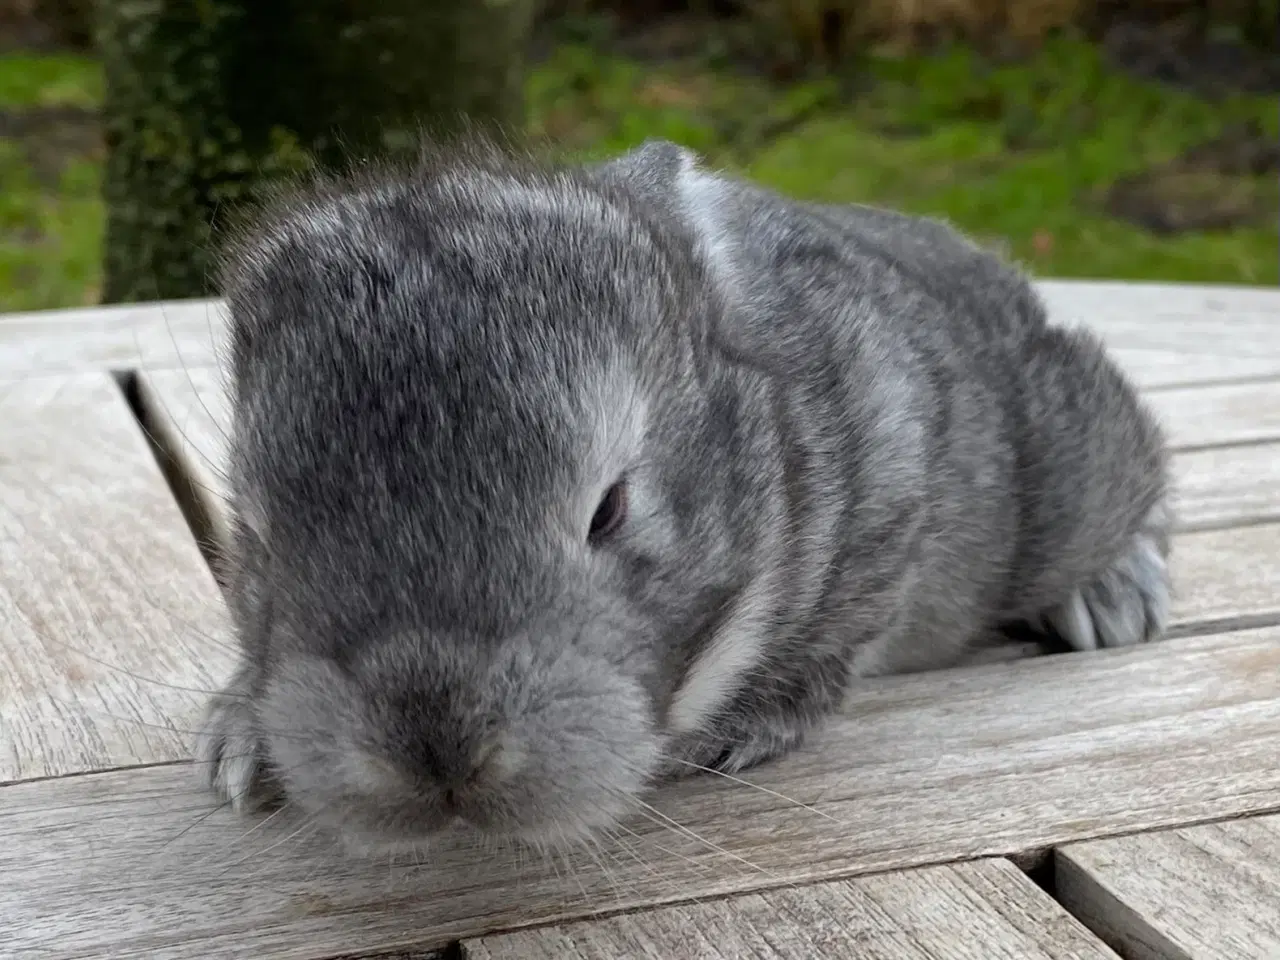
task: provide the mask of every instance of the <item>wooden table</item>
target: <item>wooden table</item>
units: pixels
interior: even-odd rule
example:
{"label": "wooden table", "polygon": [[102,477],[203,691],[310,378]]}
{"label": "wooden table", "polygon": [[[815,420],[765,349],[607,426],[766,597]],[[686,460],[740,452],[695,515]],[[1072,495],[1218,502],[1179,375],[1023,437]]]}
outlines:
{"label": "wooden table", "polygon": [[[428,862],[348,859],[285,815],[247,820],[218,807],[188,760],[191,728],[234,657],[220,593],[196,539],[217,536],[224,404],[218,388],[219,305],[205,301],[0,317],[0,957],[343,958],[367,957],[576,958],[1085,958],[1280,959],[1280,572],[1280,291],[1231,288],[1044,283],[1054,316],[1098,328],[1168,425],[1175,446],[1181,517],[1174,564],[1178,600],[1173,640],[1144,648],[1062,656],[866,684],[846,715],[802,752],[735,782],[707,775],[654,795],[655,817],[632,824],[619,841],[562,861],[538,862],[463,848],[438,849]],[[182,468],[166,483],[166,456]]]}

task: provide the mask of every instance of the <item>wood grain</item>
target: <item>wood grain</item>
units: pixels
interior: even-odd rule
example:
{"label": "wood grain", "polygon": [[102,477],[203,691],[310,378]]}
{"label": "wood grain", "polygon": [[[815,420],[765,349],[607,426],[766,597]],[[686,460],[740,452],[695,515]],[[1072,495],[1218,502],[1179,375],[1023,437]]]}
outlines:
{"label": "wood grain", "polygon": [[[0,465],[0,782],[0,820],[0,940],[20,956],[188,958],[267,956],[310,960],[428,950],[456,939],[581,920],[601,911],[651,909],[690,899],[744,893],[768,905],[814,906],[789,885],[858,878],[840,892],[896,882],[870,874],[979,857],[1021,856],[1067,842],[1065,877],[1076,869],[1080,904],[1120,902],[1189,957],[1212,957],[1158,908],[1159,885],[1134,881],[1136,859],[1087,859],[1127,831],[1180,827],[1178,843],[1209,844],[1191,823],[1280,810],[1280,629],[1180,638],[1151,648],[1052,658],[876,682],[856,692],[849,711],[802,752],[747,776],[765,790],[706,776],[662,791],[652,801],[680,830],[640,816],[617,840],[552,864],[512,852],[483,853],[456,841],[432,849],[424,862],[346,857],[288,810],[274,818],[243,819],[217,807],[184,757],[205,694],[230,670],[231,656],[214,584],[106,368],[141,370],[147,404],[169,416],[163,433],[216,504],[223,452],[216,376],[223,325],[221,303],[193,302],[0,316],[0,407],[7,415]],[[1185,633],[1280,619],[1280,485],[1276,485],[1280,385],[1280,293],[1273,289],[1051,282],[1040,285],[1055,319],[1096,329],[1166,423],[1174,442],[1184,531],[1175,540],[1176,626]],[[919,887],[913,922],[898,898],[892,915],[904,928],[950,917],[939,903],[965,896],[991,919],[968,879],[943,897]],[[1240,846],[1264,841],[1216,840],[1220,884],[1232,865],[1258,873]],[[1209,880],[1189,916],[1218,907]]]}
{"label": "wood grain", "polygon": [[1256,817],[1067,846],[1055,852],[1058,897],[1085,923],[1130,960],[1271,960],[1280,956],[1280,816]]}
{"label": "wood grain", "polygon": [[854,880],[763,892],[488,938],[465,943],[468,960],[726,960],[938,960],[1120,960],[1117,956],[1008,861],[995,859],[877,875]]}
{"label": "wood grain", "polygon": [[220,347],[225,332],[222,301],[199,299],[19,313],[0,314],[0,379],[22,379],[136,369],[151,370],[221,365]]}
{"label": "wood grain", "polygon": [[1280,443],[1261,444],[1207,449],[1175,454],[1172,467],[1177,505],[1177,527],[1185,531],[1280,520]]}
{"label": "wood grain", "polygon": [[[1152,391],[1146,391],[1146,398],[1168,430],[1170,443],[1177,449],[1184,450],[1201,447],[1248,443],[1280,439],[1280,380],[1260,381]],[[1276,327],[1280,337],[1280,321]]]}
{"label": "wood grain", "polygon": [[682,825],[677,830],[639,815],[618,840],[554,862],[504,850],[485,853],[456,839],[393,861],[344,856],[328,836],[316,835],[289,808],[273,818],[242,818],[215,807],[190,766],[164,766],[17,784],[0,790],[0,938],[19,952],[40,946],[50,959],[91,956],[167,958],[316,958],[437,947],[452,941],[617,911],[989,856],[1013,856],[1074,841],[1280,809],[1280,629],[1262,629],[1086,655],[1067,655],[868,683],[855,692],[848,712],[794,756],[754,770],[743,779],[764,789],[705,775],[660,791],[650,798],[656,812]]}
{"label": "wood grain", "polygon": [[220,602],[210,575],[118,387],[109,376],[0,383],[0,417],[5,425],[0,457],[0,743],[0,782],[188,757],[187,727],[230,663]]}
{"label": "wood grain", "polygon": [[1172,622],[1177,629],[1202,629],[1236,621],[1253,623],[1280,622],[1280,524],[1271,523],[1249,526],[1184,533],[1174,538],[1171,568],[1175,593]]}

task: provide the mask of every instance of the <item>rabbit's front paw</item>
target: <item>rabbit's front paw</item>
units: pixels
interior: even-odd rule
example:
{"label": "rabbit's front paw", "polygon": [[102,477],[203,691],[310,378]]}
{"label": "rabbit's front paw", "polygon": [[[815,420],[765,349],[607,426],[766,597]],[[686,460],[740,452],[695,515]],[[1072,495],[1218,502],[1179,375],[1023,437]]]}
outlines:
{"label": "rabbit's front paw", "polygon": [[213,697],[208,707],[197,750],[197,758],[203,766],[206,782],[222,801],[229,802],[234,810],[242,811],[257,803],[270,800],[272,792],[265,775],[265,751],[254,713],[248,684],[242,676],[238,675],[223,691]]}
{"label": "rabbit's front paw", "polygon": [[806,724],[785,716],[761,717],[749,728],[744,724],[734,725],[728,729],[688,738],[668,754],[663,775],[670,777],[682,777],[698,771],[733,775],[789,753],[802,743],[807,728]]}

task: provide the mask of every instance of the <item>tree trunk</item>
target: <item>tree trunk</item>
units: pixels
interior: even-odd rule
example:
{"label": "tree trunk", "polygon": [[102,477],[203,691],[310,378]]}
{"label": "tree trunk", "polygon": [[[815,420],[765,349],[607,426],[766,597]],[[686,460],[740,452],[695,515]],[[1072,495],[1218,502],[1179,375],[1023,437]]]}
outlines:
{"label": "tree trunk", "polygon": [[20,10],[23,5],[30,7],[36,19],[50,32],[57,43],[81,52],[92,48],[93,36],[94,0],[16,0]]}
{"label": "tree trunk", "polygon": [[463,122],[517,129],[522,122],[524,53],[535,0],[113,0],[99,5],[98,43],[106,75],[104,114],[107,151],[104,191],[107,214],[103,302],[207,296],[217,230],[229,210],[250,199],[258,187],[276,177],[316,165],[332,169],[361,156],[395,154],[424,129],[441,137],[459,129]]}

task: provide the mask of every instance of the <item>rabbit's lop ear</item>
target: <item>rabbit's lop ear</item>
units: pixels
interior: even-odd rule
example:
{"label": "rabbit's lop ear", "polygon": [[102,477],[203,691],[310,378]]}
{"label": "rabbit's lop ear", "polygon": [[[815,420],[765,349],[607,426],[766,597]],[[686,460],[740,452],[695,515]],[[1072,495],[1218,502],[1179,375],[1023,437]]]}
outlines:
{"label": "rabbit's lop ear", "polygon": [[685,226],[695,237],[707,266],[721,283],[730,283],[738,278],[733,275],[730,230],[726,221],[738,214],[741,203],[739,187],[704,167],[701,157],[694,151],[669,141],[651,138],[633,150],[595,168],[605,182],[614,184]]}
{"label": "rabbit's lop ear", "polygon": [[682,172],[691,170],[698,165],[699,158],[693,151],[669,141],[650,138],[637,147],[595,167],[596,172],[605,180],[623,185],[631,193],[642,196],[652,202],[669,201],[675,191],[677,181]]}

